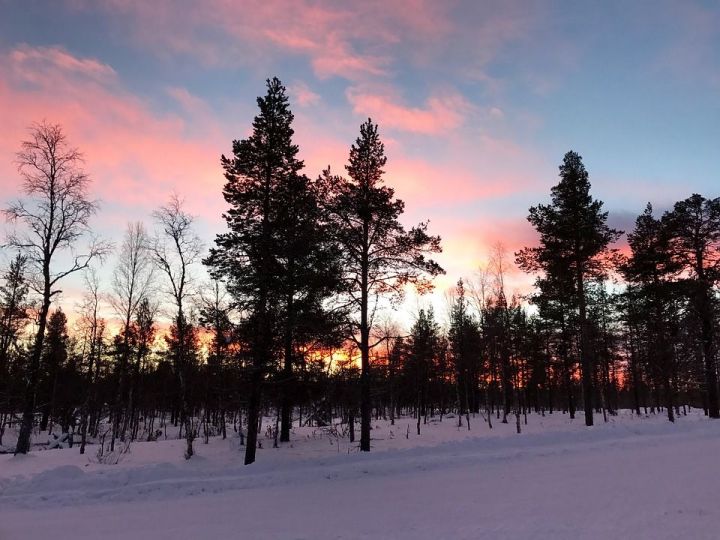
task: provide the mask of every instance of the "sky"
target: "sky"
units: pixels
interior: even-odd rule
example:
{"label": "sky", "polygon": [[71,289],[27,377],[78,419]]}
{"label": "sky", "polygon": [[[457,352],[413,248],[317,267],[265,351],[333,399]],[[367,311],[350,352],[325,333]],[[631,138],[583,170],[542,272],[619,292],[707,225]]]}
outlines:
{"label": "sky", "polygon": [[[92,225],[101,235],[118,242],[127,221],[144,220],[151,229],[151,212],[175,192],[185,199],[188,210],[197,216],[198,232],[208,246],[224,227],[220,155],[230,153],[232,140],[246,137],[267,77],[278,76],[287,87],[295,117],[296,138],[307,175],[315,177],[326,165],[341,173],[361,123],[370,116],[379,126],[388,157],[386,181],[406,203],[405,225],[430,219],[430,231],[442,236],[444,252],[437,258],[448,273],[437,280],[436,303],[460,277],[472,277],[499,240],[509,254],[537,240],[526,218],[529,206],[548,201],[564,153],[572,148],[583,156],[597,198],[604,200],[611,224],[627,231],[649,200],[659,211],[694,192],[717,198],[720,177],[720,3],[708,1],[423,1],[392,2],[179,0],[0,0],[0,198],[3,205],[20,193],[14,156],[32,121],[61,123],[71,143],[81,149],[102,209]],[[508,283],[512,291],[527,292],[532,279],[511,268]],[[79,281],[68,283],[66,299],[79,290]]]}

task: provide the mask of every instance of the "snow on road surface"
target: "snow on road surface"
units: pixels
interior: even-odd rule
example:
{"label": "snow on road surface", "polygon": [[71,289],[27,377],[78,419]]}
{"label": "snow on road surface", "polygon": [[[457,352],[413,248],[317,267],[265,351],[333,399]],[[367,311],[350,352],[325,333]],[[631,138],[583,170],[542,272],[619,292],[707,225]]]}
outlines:
{"label": "snow on road surface", "polygon": [[236,440],[212,439],[209,445],[197,444],[198,456],[187,462],[181,458],[182,441],[135,443],[127,459],[116,465],[100,465],[73,449],[35,452],[25,457],[0,456],[0,539],[173,539],[432,539],[523,538],[552,539],[577,538],[720,539],[720,463],[720,425],[694,413],[670,425],[661,415],[645,418],[624,414],[590,429],[558,413],[543,418],[532,414],[525,432],[516,436],[513,425],[496,425],[492,431],[477,418],[471,431],[456,429],[453,418],[423,426],[423,435],[416,436],[410,420],[402,420],[394,427],[379,421],[373,431],[375,451],[368,454],[347,451],[350,445],[310,428],[295,429],[293,445],[271,450],[267,440],[256,464],[245,468]]}

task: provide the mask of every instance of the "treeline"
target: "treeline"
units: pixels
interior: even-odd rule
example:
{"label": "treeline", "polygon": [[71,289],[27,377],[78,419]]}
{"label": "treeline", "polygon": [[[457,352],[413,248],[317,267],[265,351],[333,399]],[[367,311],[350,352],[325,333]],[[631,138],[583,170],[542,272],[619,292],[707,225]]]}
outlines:
{"label": "treeline", "polygon": [[[272,434],[274,446],[290,440],[292,425],[330,425],[337,419],[346,424],[352,442],[359,423],[359,450],[371,450],[371,419],[414,414],[418,434],[429,417],[452,414],[468,430],[478,417],[492,428],[493,421],[514,422],[519,433],[529,413],[584,412],[586,425],[592,425],[595,413],[612,416],[620,407],[665,412],[671,421],[689,405],[702,407],[711,418],[719,417],[717,380],[718,280],[720,276],[720,200],[693,195],[657,218],[649,205],[628,237],[630,252],[621,253],[612,247],[622,233],[607,226],[607,213],[591,195],[589,177],[578,154],[566,153],[550,204],[531,207],[528,219],[540,235],[540,242],[513,255],[517,266],[538,276],[534,293],[525,299],[507,295],[505,282],[513,260],[498,244],[487,267],[470,279],[460,280],[448,296],[446,313],[421,308],[407,330],[382,317],[411,285],[422,293],[432,289],[432,279],[444,271],[431,257],[440,251],[440,237],[429,235],[427,222],[408,229],[401,224],[404,204],[384,182],[385,152],[376,124],[368,119],[351,148],[343,176],[327,169],[314,179],[307,176],[293,140],[293,117],[283,84],[270,79],[248,138],[232,142],[232,154],[222,157],[227,229],[208,251],[196,235],[193,218],[175,195],[153,214],[154,234],[141,223],[128,224],[109,283],[104,285],[96,268],[107,261],[113,247],[94,237],[89,223],[99,207],[91,198],[80,152],[69,145],[59,125],[36,124],[16,157],[24,196],[4,210],[13,226],[4,248],[15,253],[0,286],[0,447],[7,427],[17,433],[16,454],[30,451],[32,433],[55,427],[77,438],[82,453],[88,441],[111,453],[119,442],[156,439],[174,425],[186,442],[185,457],[193,456],[195,439],[237,432],[245,446],[245,463],[253,463],[263,428]],[[87,290],[70,323],[56,301],[63,280],[77,272],[83,274]],[[113,308],[113,321],[103,319],[105,303]],[[204,265],[211,281],[197,277]]]}

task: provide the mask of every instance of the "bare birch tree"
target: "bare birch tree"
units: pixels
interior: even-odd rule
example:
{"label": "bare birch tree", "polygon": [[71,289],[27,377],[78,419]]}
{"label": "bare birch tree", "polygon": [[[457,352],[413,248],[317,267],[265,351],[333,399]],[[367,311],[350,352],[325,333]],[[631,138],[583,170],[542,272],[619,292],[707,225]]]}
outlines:
{"label": "bare birch tree", "polygon": [[125,394],[128,381],[128,368],[130,353],[130,327],[140,305],[147,297],[151,289],[154,266],[147,233],[141,221],[128,224],[118,257],[118,261],[114,274],[112,284],[113,293],[109,301],[122,322],[122,350],[119,358],[117,387],[113,413],[111,450],[114,449],[114,442],[117,437],[124,439],[128,423],[127,418],[123,421],[122,401]]}
{"label": "bare birch tree", "polygon": [[160,229],[151,246],[152,255],[156,264],[165,277],[168,291],[173,301],[175,310],[174,321],[177,329],[178,349],[174,359],[174,368],[179,381],[181,414],[187,444],[185,454],[186,460],[193,456],[193,441],[195,437],[195,430],[188,405],[187,386],[190,365],[190,359],[187,349],[187,333],[189,326],[186,310],[186,303],[192,293],[191,288],[193,278],[191,272],[193,265],[200,261],[203,248],[201,241],[193,229],[194,217],[184,210],[182,202],[174,193],[168,203],[154,212],[154,218]]}
{"label": "bare birch tree", "polygon": [[80,425],[81,437],[80,454],[84,454],[89,426],[90,413],[96,405],[96,396],[97,390],[95,385],[99,370],[99,364],[101,355],[105,322],[99,315],[101,296],[99,278],[94,268],[90,268],[85,277],[86,291],[79,310],[81,315],[78,325],[84,341],[84,354],[87,364],[87,370],[84,377],[85,387],[85,395],[80,411]]}
{"label": "bare birch tree", "polygon": [[[94,260],[107,254],[111,247],[93,236],[89,225],[90,219],[98,210],[98,203],[90,199],[88,194],[90,179],[83,169],[83,158],[79,150],[70,146],[60,125],[44,122],[31,125],[29,139],[22,142],[16,161],[26,198],[13,201],[4,211],[7,219],[16,226],[7,238],[7,245],[27,255],[28,269],[32,274],[32,287],[41,298],[36,331],[28,361],[22,420],[15,453],[27,453],[30,449],[30,439],[34,421],[36,387],[38,383],[40,363],[49,309],[54,298],[61,292],[58,285],[65,277],[85,269]],[[85,238],[90,238],[89,244],[81,251],[76,247]]]}

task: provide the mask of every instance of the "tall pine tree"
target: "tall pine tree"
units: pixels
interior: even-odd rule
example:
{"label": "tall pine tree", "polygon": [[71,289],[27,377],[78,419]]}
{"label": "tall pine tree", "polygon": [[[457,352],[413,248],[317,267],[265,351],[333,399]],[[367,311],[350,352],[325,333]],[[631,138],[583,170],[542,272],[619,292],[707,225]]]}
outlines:
{"label": "tall pine tree", "polygon": [[331,234],[340,252],[342,272],[340,290],[355,315],[348,320],[351,336],[359,348],[361,356],[361,432],[360,451],[370,451],[371,394],[370,351],[377,343],[371,344],[370,339],[376,302],[379,296],[386,294],[396,298],[402,295],[404,287],[413,283],[421,293],[432,288],[431,278],[445,271],[426,255],[440,252],[440,237],[428,235],[426,221],[406,231],[399,219],[404,210],[404,201],[395,198],[394,190],[384,184],[384,169],[387,160],[377,125],[369,119],[360,127],[360,135],[350,149],[349,162],[346,169],[349,178],[333,176],[326,170],[322,178],[327,196],[326,207]]}
{"label": "tall pine tree", "polygon": [[582,370],[582,383],[586,425],[593,426],[593,380],[594,364],[587,313],[586,281],[604,273],[604,256],[609,255],[608,246],[623,233],[607,226],[608,213],[602,211],[603,202],[594,199],[590,193],[589,176],[579,154],[572,151],[566,153],[559,168],[560,182],[551,189],[552,202],[548,205],[539,205],[530,208],[528,220],[540,234],[540,247],[526,248],[517,254],[517,263],[525,270],[542,272],[547,278],[569,270],[573,285],[572,295],[577,309],[579,332],[579,351]]}
{"label": "tall pine tree", "polygon": [[705,387],[708,415],[712,418],[720,418],[720,400],[718,396],[717,368],[716,363],[717,345],[716,326],[717,302],[713,288],[720,280],[720,198],[708,199],[698,194],[692,196],[675,204],[672,210],[663,216],[663,220],[670,231],[670,249],[674,260],[685,271],[688,294],[695,316],[700,324],[700,351],[704,362]]}
{"label": "tall pine tree", "polygon": [[219,235],[207,261],[214,276],[225,281],[237,307],[248,315],[243,326],[252,357],[250,395],[248,406],[248,431],[245,464],[254,462],[263,384],[274,362],[282,355],[283,367],[281,378],[281,441],[289,440],[292,409],[293,364],[297,359],[298,344],[310,334],[306,323],[323,320],[323,301],[333,291],[337,273],[331,244],[326,241],[321,226],[318,200],[319,190],[301,171],[304,163],[297,158],[298,146],[293,143],[293,118],[285,88],[277,78],[267,81],[267,95],[258,99],[259,113],[253,121],[253,133],[246,139],[233,142],[233,157],[221,157],[226,179],[223,195],[231,208],[224,215],[230,232]]}
{"label": "tall pine tree", "polygon": [[650,368],[662,391],[669,421],[674,421],[673,404],[673,391],[671,380],[674,370],[674,357],[671,328],[676,314],[673,309],[673,298],[677,288],[671,280],[680,270],[680,266],[673,258],[670,249],[670,237],[667,225],[653,216],[652,206],[648,203],[644,213],[637,218],[634,231],[627,236],[631,251],[631,255],[620,267],[621,272],[629,283],[636,285],[630,290],[635,302],[640,305],[640,318],[647,328],[649,337],[648,341]]}

